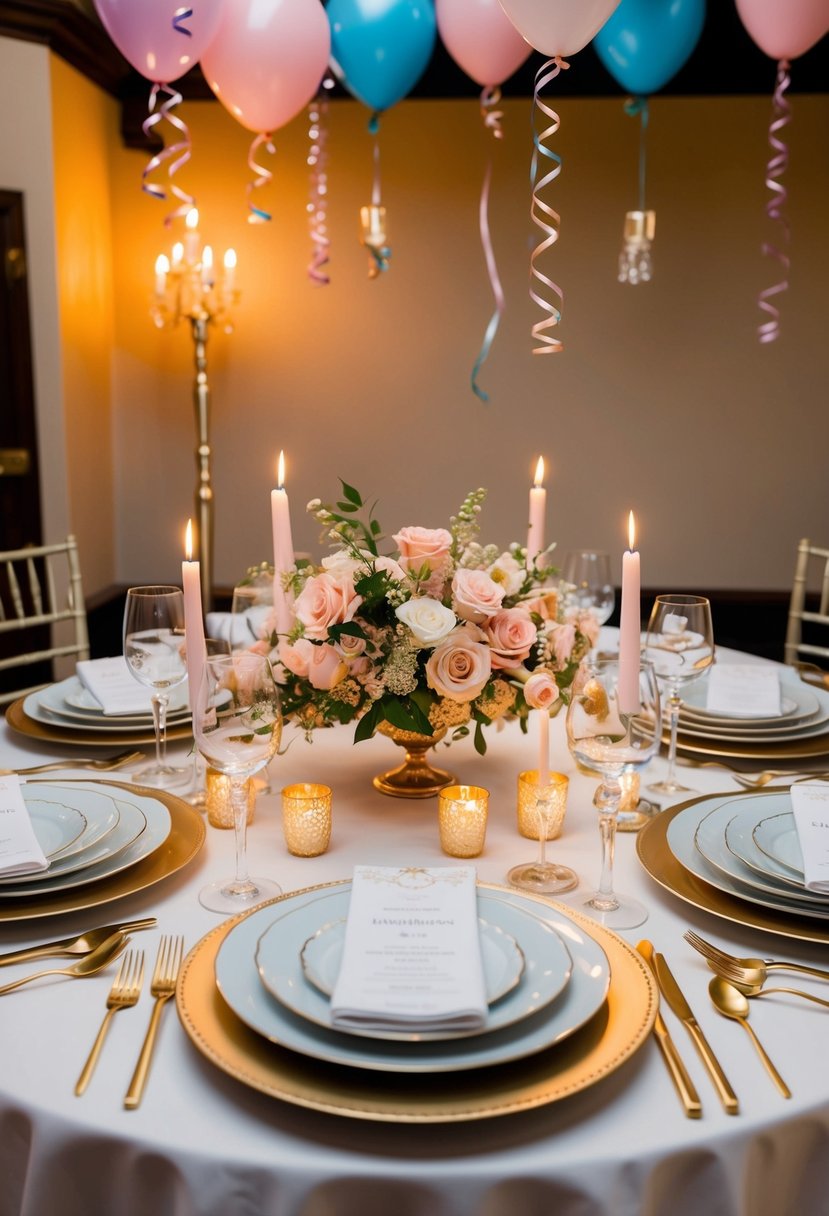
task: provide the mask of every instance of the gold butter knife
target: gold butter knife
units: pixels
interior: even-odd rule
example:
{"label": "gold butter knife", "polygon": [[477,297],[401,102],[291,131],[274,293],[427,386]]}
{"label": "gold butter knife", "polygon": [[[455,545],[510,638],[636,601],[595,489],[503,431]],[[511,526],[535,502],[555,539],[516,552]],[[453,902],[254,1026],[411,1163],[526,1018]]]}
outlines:
{"label": "gold butter knife", "polygon": [[653,961],[655,973],[660,991],[676,1016],[682,1021],[703,1061],[716,1089],[726,1113],[736,1115],[739,1111],[738,1099],[717,1058],[701,1029],[675,979],[663,955],[655,952]]}
{"label": "gold butter knife", "polygon": [[[702,1114],[702,1105],[697,1091],[680,1056],[666,1024],[658,1012],[654,1025],[654,1035],[658,1046],[688,1118],[700,1118]],[[652,942],[642,939],[636,948],[651,970],[654,971]]]}

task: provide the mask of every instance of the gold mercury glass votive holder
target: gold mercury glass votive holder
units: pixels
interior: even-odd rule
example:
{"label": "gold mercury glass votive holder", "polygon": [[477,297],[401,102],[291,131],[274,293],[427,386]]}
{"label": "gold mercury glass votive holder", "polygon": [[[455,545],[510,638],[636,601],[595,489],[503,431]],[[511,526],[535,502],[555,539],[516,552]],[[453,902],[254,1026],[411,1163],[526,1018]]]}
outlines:
{"label": "gold mercury glass votive holder", "polygon": [[[518,774],[517,819],[519,833],[527,839],[539,840],[541,829],[538,809],[539,787],[539,770],[528,770]],[[569,785],[569,777],[560,773],[549,771],[546,775],[546,785],[541,787],[545,789],[549,787],[552,791],[549,809],[545,814],[546,825],[545,840],[553,840],[560,836],[564,819]]]}
{"label": "gold mercury glass votive holder", "polygon": [[289,852],[294,855],[304,857],[318,856],[326,851],[330,841],[332,822],[332,790],[325,785],[312,783],[297,783],[282,788],[282,822],[284,836]]}
{"label": "gold mercury glass votive holder", "polygon": [[[206,810],[209,824],[218,828],[229,829],[234,827],[234,816],[231,798],[231,785],[229,777],[208,766],[206,773]],[[247,811],[246,822],[249,826],[253,819],[256,793],[253,781],[249,778],[246,783]]]}
{"label": "gold mercury glass votive holder", "polygon": [[440,791],[438,797],[438,812],[440,843],[442,851],[451,857],[470,858],[480,855],[484,849],[487,821],[489,792],[482,787],[466,785],[449,785]]}

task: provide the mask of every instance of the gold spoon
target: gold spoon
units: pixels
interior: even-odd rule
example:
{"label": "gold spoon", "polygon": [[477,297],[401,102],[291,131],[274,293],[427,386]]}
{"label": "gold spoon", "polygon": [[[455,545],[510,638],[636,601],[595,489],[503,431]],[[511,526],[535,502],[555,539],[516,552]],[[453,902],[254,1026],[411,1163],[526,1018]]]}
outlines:
{"label": "gold spoon", "polygon": [[735,987],[717,975],[709,983],[709,994],[716,1009],[724,1016],[737,1021],[742,1025],[752,1041],[766,1069],[784,1098],[791,1098],[791,1092],[775,1067],[748,1021],[749,1013],[749,1004],[747,998]]}
{"label": "gold spoon", "polygon": [[37,972],[28,975],[0,987],[0,996],[32,981],[46,976],[59,975],[74,977],[84,977],[94,974],[107,966],[123,952],[129,940],[121,931],[110,937],[90,953],[68,967]]}
{"label": "gold spoon", "polygon": [[752,998],[773,994],[788,994],[795,995],[828,1008],[829,1001],[818,997],[799,989],[786,987],[779,987],[765,988],[759,983],[747,983],[741,980],[732,979],[726,981],[733,987],[746,996]]}

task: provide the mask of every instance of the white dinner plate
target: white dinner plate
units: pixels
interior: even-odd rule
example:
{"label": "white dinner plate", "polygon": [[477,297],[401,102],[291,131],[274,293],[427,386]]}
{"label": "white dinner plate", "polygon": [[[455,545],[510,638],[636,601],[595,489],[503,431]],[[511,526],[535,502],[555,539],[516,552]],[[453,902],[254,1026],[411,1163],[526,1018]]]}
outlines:
{"label": "white dinner plate", "polygon": [[[352,1033],[364,1038],[414,1043],[456,1040],[494,1032],[532,1015],[556,998],[563,991],[572,974],[572,959],[562,940],[534,915],[517,908],[504,909],[491,895],[481,892],[478,896],[479,913],[488,926],[515,941],[519,935],[526,948],[521,983],[502,993],[503,998],[491,1008],[485,1025],[478,1030],[461,1032],[363,1031],[338,1029],[335,1033]],[[330,1029],[330,997],[304,981],[301,954],[294,958],[286,946],[320,921],[318,916],[333,917],[348,913],[349,891],[330,892],[324,901],[306,908],[297,908],[278,918],[258,943],[256,959],[260,976],[266,988],[291,1011],[313,1023]],[[344,937],[343,933],[333,975],[336,980]],[[482,946],[488,937],[482,932]]]}
{"label": "white dinner plate", "polygon": [[[115,799],[120,815],[119,823],[113,832],[90,851],[89,863],[80,868],[47,878],[40,875],[37,880],[18,885],[12,890],[3,889],[0,898],[6,899],[23,898],[84,886],[118,873],[148,856],[163,844],[170,833],[171,821],[169,812],[163,804],[152,796],[125,792]],[[101,854],[93,858],[90,854],[99,849]]]}
{"label": "white dinner plate", "polygon": [[[723,726],[732,725],[772,724],[781,719],[767,716],[755,718],[710,709],[707,704],[708,690],[707,684],[695,684],[689,686],[682,696],[683,705],[681,712],[688,712],[708,720],[717,721]],[[781,698],[783,713],[780,717],[806,717],[817,712],[823,703],[819,695],[820,690],[809,688],[800,681],[785,678],[786,673],[781,671]],[[829,707],[829,696],[825,703]]]}
{"label": "white dinner plate", "polygon": [[[809,905],[807,910],[803,903],[789,898],[788,894],[767,892],[736,879],[725,870],[729,852],[724,840],[724,825],[722,831],[720,863],[716,865],[704,856],[697,846],[697,833],[701,822],[716,811],[721,811],[727,822],[733,817],[737,808],[733,805],[744,799],[757,798],[752,794],[740,795],[728,795],[691,804],[677,813],[668,825],[667,840],[669,849],[678,862],[689,872],[706,883],[734,897],[793,916],[797,916],[824,921],[829,919],[829,911]],[[767,813],[774,805],[773,799],[787,795],[762,794],[764,805],[759,814]]]}
{"label": "white dinner plate", "polygon": [[[138,723],[125,716],[105,716],[102,712],[97,715],[80,715],[76,718],[68,716],[64,698],[64,686],[74,681],[80,684],[76,676],[29,694],[23,701],[24,714],[36,721],[49,726],[59,725],[62,729],[88,732],[91,728],[98,732],[111,733],[116,736],[120,733],[134,733],[140,726],[152,730],[152,718],[140,714]],[[170,725],[183,725],[188,719],[188,715],[184,712],[178,717],[173,716]],[[186,686],[184,692],[186,698]]]}
{"label": "white dinner plate", "polygon": [[[62,695],[65,708],[73,709],[86,716],[105,716],[100,702],[77,677],[72,677],[62,683]],[[187,713],[189,707],[187,682],[171,689],[168,710],[168,716]],[[115,715],[120,720],[133,719],[152,722],[151,694],[148,689],[147,694],[147,711],[135,711],[131,714]]]}
{"label": "white dinner plate", "polygon": [[43,854],[48,860],[68,849],[85,831],[87,822],[82,813],[75,808],[41,798],[29,798],[24,799],[34,833]]}
{"label": "white dinner plate", "polygon": [[824,734],[829,723],[829,712],[821,712],[815,719],[788,727],[765,728],[748,731],[707,726],[702,724],[679,724],[679,735],[692,739],[702,739],[733,743],[762,744],[803,740]]}
{"label": "white dinner plate", "polygon": [[[731,807],[720,808],[705,819],[696,833],[697,846],[709,862],[740,884],[774,897],[781,897],[796,905],[801,904],[808,915],[816,910],[829,912],[829,899],[806,891],[794,875],[778,872],[775,863],[763,857],[751,840],[751,835],[759,813],[756,805],[746,805],[735,815]],[[706,842],[705,836],[706,829],[712,838]]]}
{"label": "white dinner plate", "polygon": [[805,713],[798,712],[798,702],[784,695],[781,699],[781,714],[768,716],[761,715],[733,715],[696,707],[683,702],[680,711],[680,720],[699,725],[727,726],[750,731],[759,727],[767,727],[805,721],[817,712],[817,703],[812,711]]}
{"label": "white dinner plate", "polygon": [[[274,906],[265,906],[231,928],[218,953],[215,967],[218,990],[237,1018],[266,1038],[303,1055],[351,1067],[392,1072],[449,1072],[497,1065],[536,1053],[572,1034],[598,1012],[605,1000],[609,983],[609,964],[604,950],[564,914],[552,910],[541,917],[538,905],[515,893],[485,892],[495,902],[487,911],[487,919],[510,933],[515,908],[537,918],[544,940],[552,943],[556,934],[566,945],[574,965],[571,978],[558,999],[518,1023],[482,1036],[430,1043],[406,1043],[372,1040],[327,1029],[296,1016],[266,990],[257,971],[255,952],[260,937],[274,921]],[[503,1000],[509,1003],[545,960],[523,941],[527,970],[521,984]],[[310,905],[327,898],[328,892],[301,892],[287,902],[292,906]],[[300,982],[305,983],[297,957],[303,941],[298,937],[285,943],[286,953],[295,959]],[[328,919],[330,911],[326,903],[315,912],[317,927]],[[346,905],[351,884],[343,884]]]}
{"label": "white dinner plate", "polygon": [[791,811],[778,813],[760,820],[753,832],[754,841],[758,849],[767,857],[785,869],[791,871],[805,883],[805,877],[802,852],[793,813]]}
{"label": "white dinner plate", "polygon": [[[82,860],[87,856],[89,851],[104,843],[119,824],[120,813],[115,801],[109,794],[86,788],[76,783],[64,784],[58,782],[28,781],[20,785],[26,806],[37,804],[43,812],[57,814],[63,809],[76,811],[85,821],[81,833],[59,853],[51,858],[48,870],[40,872],[36,877],[40,881],[44,881],[59,873],[65,873],[89,863]],[[16,886],[32,881],[35,877],[31,874],[0,878],[0,893],[6,886]]]}

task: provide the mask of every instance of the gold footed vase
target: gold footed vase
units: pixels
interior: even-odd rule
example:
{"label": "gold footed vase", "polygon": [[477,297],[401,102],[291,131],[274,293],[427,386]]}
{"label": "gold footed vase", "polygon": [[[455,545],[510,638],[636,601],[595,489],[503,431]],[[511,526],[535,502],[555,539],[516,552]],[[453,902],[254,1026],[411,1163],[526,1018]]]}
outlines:
{"label": "gold footed vase", "polygon": [[386,795],[405,798],[425,798],[435,796],[447,785],[456,783],[457,779],[452,773],[432,766],[426,758],[427,752],[446,735],[446,727],[436,729],[432,737],[397,728],[383,721],[377,728],[378,732],[389,738],[399,746],[405,748],[405,761],[400,765],[374,777],[373,786]]}

